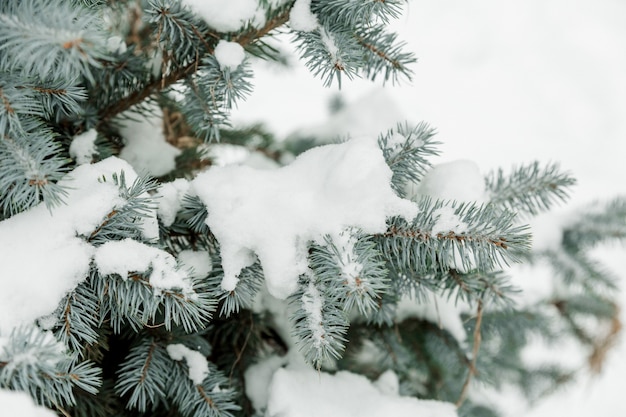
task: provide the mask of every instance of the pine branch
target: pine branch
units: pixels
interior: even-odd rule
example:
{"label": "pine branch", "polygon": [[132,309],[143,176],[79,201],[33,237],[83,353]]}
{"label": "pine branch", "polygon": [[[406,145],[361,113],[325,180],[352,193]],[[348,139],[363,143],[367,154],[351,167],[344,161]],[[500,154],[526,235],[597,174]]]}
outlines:
{"label": "pine branch", "polygon": [[575,179],[567,172],[561,172],[559,164],[550,164],[542,168],[537,161],[532,164],[515,168],[507,177],[501,169],[491,173],[486,179],[486,188],[491,194],[490,199],[491,203],[502,206],[510,210],[535,215],[549,209],[558,201],[564,202],[568,196],[568,189],[576,183]]}
{"label": "pine branch", "polygon": [[378,143],[387,164],[393,172],[391,185],[397,194],[403,197],[407,197],[407,188],[418,183],[431,165],[427,158],[439,154],[435,147],[439,142],[434,141],[435,130],[426,123],[422,122],[411,128],[408,124],[399,124],[378,138]]}
{"label": "pine branch", "polygon": [[589,248],[601,242],[606,242],[614,240],[626,240],[626,197],[618,197],[603,205],[594,204],[588,207],[586,211],[579,215],[578,219],[566,226],[563,236],[563,245],[568,249],[572,251],[577,252],[584,248]]}
{"label": "pine branch", "polygon": [[[454,202],[433,201],[429,198],[422,198],[418,203],[420,212],[410,224],[399,218],[394,219],[389,223],[387,232],[376,236],[379,242],[381,251],[389,261],[397,265],[400,270],[406,269],[422,273],[432,273],[451,269],[490,271],[503,265],[507,265],[509,261],[518,262],[522,254],[528,252],[530,241],[527,227],[514,225],[515,213],[498,210],[491,206],[480,207],[470,204],[458,204]],[[455,226],[447,224],[452,221]],[[446,222],[441,223],[442,217]]]}
{"label": "pine branch", "polygon": [[142,412],[146,411],[154,404],[166,397],[166,389],[169,373],[170,361],[166,350],[153,339],[146,337],[137,345],[133,347],[119,369],[118,378],[115,389],[120,396],[130,393],[127,404],[128,408],[135,408]]}
{"label": "pine branch", "polygon": [[344,0],[325,0],[327,1],[314,2],[311,8],[314,13],[322,19],[326,24],[348,24],[352,25],[363,24],[372,24],[378,21],[387,24],[391,18],[398,18],[401,13],[403,3],[407,0],[368,0],[364,1]]}

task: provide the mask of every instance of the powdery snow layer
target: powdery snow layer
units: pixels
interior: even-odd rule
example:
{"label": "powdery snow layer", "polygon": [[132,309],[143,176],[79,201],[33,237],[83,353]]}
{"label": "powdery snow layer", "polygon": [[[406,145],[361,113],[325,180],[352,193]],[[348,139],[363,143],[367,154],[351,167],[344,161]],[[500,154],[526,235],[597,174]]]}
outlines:
{"label": "powdery snow layer", "polygon": [[234,289],[238,281],[237,277],[243,268],[252,264],[258,256],[263,268],[269,292],[277,298],[285,298],[295,291],[299,275],[307,271],[307,245],[311,240],[323,244],[324,235],[336,236],[349,227],[361,228],[365,233],[381,233],[386,231],[386,217],[398,215],[411,219],[418,213],[416,205],[397,196],[390,187],[392,172],[386,164],[375,139],[360,139],[338,144],[318,147],[301,154],[291,165],[275,170],[259,170],[244,166],[215,167],[200,175],[192,182],[193,190],[207,207],[209,215],[206,222],[219,241],[224,272],[223,289],[229,291]]}
{"label": "powdery snow layer", "polygon": [[419,400],[412,397],[402,397],[390,392],[388,381],[383,381],[384,388],[380,389],[363,376],[343,371],[332,375],[312,370],[289,370],[280,368],[275,373],[269,389],[269,396],[266,414],[284,417],[411,417],[457,417],[456,409],[453,404],[434,401]]}
{"label": "powdery snow layer", "polygon": [[226,68],[232,71],[237,69],[241,65],[245,58],[245,52],[243,48],[239,43],[222,40],[220,40],[214,50],[214,55],[218,62],[222,70]]}
{"label": "powdery snow layer", "polygon": [[185,360],[189,370],[189,377],[195,385],[200,385],[209,374],[208,362],[205,356],[199,352],[191,349],[181,344],[169,344],[166,349],[169,355],[173,360],[178,361]]}
{"label": "powdery snow layer", "polygon": [[25,392],[0,389],[0,408],[3,416],[36,417],[55,417],[58,415],[51,410],[36,404],[32,398]]}

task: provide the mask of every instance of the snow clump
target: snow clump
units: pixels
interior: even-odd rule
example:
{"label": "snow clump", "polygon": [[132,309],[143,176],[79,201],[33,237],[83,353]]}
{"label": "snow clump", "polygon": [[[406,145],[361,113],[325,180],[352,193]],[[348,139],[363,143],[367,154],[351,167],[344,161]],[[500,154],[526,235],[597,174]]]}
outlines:
{"label": "snow clump", "polygon": [[74,137],[70,145],[69,152],[70,156],[75,159],[76,163],[79,165],[91,163],[93,156],[99,154],[95,145],[97,134],[96,129],[91,129],[83,133]]}
{"label": "snow clump", "polygon": [[167,352],[171,359],[178,361],[185,360],[189,370],[189,379],[196,385],[201,385],[203,381],[209,374],[209,368],[207,359],[199,352],[191,349],[181,344],[171,344],[166,347]]}
{"label": "snow clump", "polygon": [[296,290],[299,276],[308,270],[307,255],[308,243],[313,241],[323,246],[325,235],[337,236],[347,228],[354,227],[370,234],[386,232],[386,219],[391,216],[401,216],[409,220],[414,218],[418,210],[415,204],[396,195],[390,185],[392,174],[375,139],[368,138],[317,147],[303,153],[289,165],[275,170],[260,170],[245,166],[214,167],[199,175],[192,182],[192,190],[206,205],[209,213],[206,222],[219,242],[224,276],[221,286],[226,291],[233,291],[237,284],[239,273],[259,259],[264,271],[269,293],[283,300]]}
{"label": "snow clump", "polygon": [[319,26],[317,18],[311,11],[311,0],[296,0],[290,12],[290,16],[289,23],[292,29],[297,31],[310,32],[316,30]]}
{"label": "snow clump", "polygon": [[239,43],[222,40],[220,40],[214,50],[214,55],[218,62],[221,70],[227,69],[234,71],[242,64],[245,58],[245,52],[243,48]]}

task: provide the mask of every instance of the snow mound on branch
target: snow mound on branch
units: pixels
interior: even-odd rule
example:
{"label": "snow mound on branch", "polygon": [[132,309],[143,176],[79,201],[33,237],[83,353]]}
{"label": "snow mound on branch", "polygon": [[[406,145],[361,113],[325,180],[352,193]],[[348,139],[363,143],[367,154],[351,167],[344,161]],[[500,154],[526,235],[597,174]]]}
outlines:
{"label": "snow mound on branch", "polygon": [[206,222],[219,242],[224,272],[222,288],[227,291],[235,289],[241,269],[253,264],[258,256],[264,271],[269,292],[275,297],[284,299],[296,290],[298,277],[307,271],[307,250],[310,240],[322,244],[324,235],[336,236],[349,227],[361,228],[365,233],[383,233],[386,229],[386,218],[398,215],[411,220],[417,213],[417,206],[412,202],[399,198],[393,191],[390,185],[392,174],[375,139],[358,139],[340,144],[321,146],[303,153],[288,166],[273,170],[261,170],[243,166],[214,167],[199,175],[192,183],[193,190],[207,207],[209,215]]}
{"label": "snow mound on branch", "polygon": [[166,349],[169,356],[176,361],[180,361],[185,360],[188,367],[188,375],[191,381],[196,385],[201,385],[203,381],[209,374],[209,368],[207,358],[199,352],[191,349],[181,344],[169,344]]}
{"label": "snow mound on branch", "polygon": [[232,71],[236,70],[241,65],[245,58],[245,52],[243,48],[239,43],[222,40],[220,40],[214,50],[214,55],[218,62],[222,70],[226,68]]}
{"label": "snow mound on branch", "polygon": [[58,415],[51,410],[36,404],[32,398],[25,392],[0,389],[0,402],[2,415],[10,416],[29,417],[55,417]]}
{"label": "snow mound on branch", "polygon": [[266,414],[284,417],[390,417],[457,417],[456,409],[453,404],[428,400],[421,400],[411,397],[403,397],[378,387],[363,376],[343,371],[333,375],[312,370],[289,370],[280,368],[275,372],[269,390],[269,396]]}
{"label": "snow mound on branch", "polygon": [[117,274],[124,280],[128,279],[130,272],[150,270],[149,282],[156,291],[177,288],[187,295],[194,294],[192,284],[187,274],[177,268],[176,259],[167,252],[131,239],[126,239],[118,241],[108,241],[99,247],[94,257],[94,262],[101,274],[106,275]]}
{"label": "snow mound on branch", "polygon": [[[90,262],[100,249],[85,241],[107,218],[110,213],[126,204],[125,200],[119,196],[119,188],[112,179],[113,174],[124,173],[127,185],[133,184],[137,176],[132,167],[121,159],[112,157],[98,163],[81,165],[62,179],[58,184],[68,189],[65,204],[50,210],[42,203],[26,211],[0,222],[0,321],[0,334],[9,334],[12,328],[21,325],[31,323],[36,319],[53,313],[64,296],[86,278],[90,267]],[[158,225],[155,220],[157,213],[148,214],[148,219],[139,225],[144,238],[152,239],[158,235]],[[144,249],[143,263],[155,265],[155,260],[169,256],[163,251],[135,242]],[[157,285],[162,289],[170,284],[170,277],[162,276]],[[114,266],[102,264],[106,269]]]}
{"label": "snow mound on branch", "polygon": [[124,200],[119,196],[118,187],[113,181],[102,182],[97,180],[103,176],[110,178],[114,172],[125,171],[127,180],[134,181],[134,170],[126,163],[118,159],[108,159],[97,164],[81,165],[58,183],[69,188],[66,203],[50,211],[42,204],[0,222],[0,314],[0,333],[9,333],[11,328],[31,322],[37,318],[52,313],[63,296],[85,278],[95,249],[80,236],[89,236],[116,206],[124,204]]}

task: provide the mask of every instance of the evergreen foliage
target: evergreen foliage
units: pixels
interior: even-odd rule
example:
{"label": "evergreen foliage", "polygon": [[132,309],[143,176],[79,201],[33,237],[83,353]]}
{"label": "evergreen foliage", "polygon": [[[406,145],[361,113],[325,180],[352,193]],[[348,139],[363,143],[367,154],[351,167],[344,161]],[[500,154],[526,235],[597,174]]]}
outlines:
{"label": "evergreen foliage", "polygon": [[[534,339],[556,344],[562,337],[588,348],[590,366],[597,370],[619,330],[618,307],[614,300],[615,279],[588,254],[597,243],[626,238],[626,199],[588,208],[564,227],[560,246],[532,253],[530,228],[522,222],[565,200],[575,180],[557,165],[533,162],[506,173],[501,169],[485,177],[488,200],[480,203],[442,200],[416,194],[413,190],[431,168],[431,159],[438,154],[435,131],[426,124],[401,123],[379,134],[378,147],[391,172],[391,188],[401,197],[414,201],[419,210],[416,218],[389,217],[384,233],[368,234],[355,227],[308,243],[308,269],[287,301],[268,307],[262,266],[258,261],[244,267],[234,290],[223,289],[220,244],[205,221],[210,214],[201,198],[183,189],[171,222],[158,210],[166,186],[188,179],[217,163],[210,150],[229,144],[263,155],[277,165],[317,143],[282,144],[261,126],[229,127],[229,110],[252,93],[251,58],[284,61],[272,38],[287,31],[306,66],[327,86],[357,77],[396,82],[410,78],[415,58],[386,26],[402,12],[405,1],[312,0],[309,5],[318,25],[311,30],[295,30],[289,20],[294,1],[258,1],[264,20],[244,22],[237,31],[219,31],[181,0],[11,0],[0,3],[0,219],[3,223],[43,203],[51,213],[66,202],[70,189],[57,183],[80,164],[70,147],[77,136],[96,129],[91,163],[122,153],[132,138],[124,137],[124,124],[147,115],[162,116],[167,141],[179,149],[173,170],[157,179],[144,175],[129,183],[123,171],[101,181],[112,181],[119,191],[114,207],[90,232],[77,237],[95,249],[131,242],[179,260],[173,271],[181,271],[186,252],[206,254],[205,270],[189,276],[191,288],[157,286],[152,279],[158,268],[106,273],[92,260],[87,275],[62,299],[53,314],[0,335],[0,389],[25,391],[43,405],[64,416],[234,416],[259,414],[246,394],[246,369],[274,355],[285,359],[299,351],[310,366],[321,371],[347,370],[375,379],[391,368],[399,378],[400,394],[455,403],[460,416],[497,416],[501,412],[472,394],[469,385],[498,389],[513,384],[532,401],[575,377],[575,370],[562,368],[555,362],[532,368],[522,361],[523,349]],[[516,305],[519,293],[504,268],[521,261],[550,263],[560,290],[553,297],[522,306]],[[401,315],[406,303],[431,309],[434,299],[455,307],[468,340],[423,315]],[[234,68],[219,62],[214,53],[219,42],[234,42],[245,49],[249,57]],[[192,358],[206,359],[208,370],[199,380],[192,378]],[[457,219],[464,229],[436,229],[443,215]],[[147,236],[144,226],[158,211],[158,236]]]}

